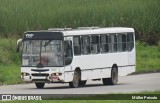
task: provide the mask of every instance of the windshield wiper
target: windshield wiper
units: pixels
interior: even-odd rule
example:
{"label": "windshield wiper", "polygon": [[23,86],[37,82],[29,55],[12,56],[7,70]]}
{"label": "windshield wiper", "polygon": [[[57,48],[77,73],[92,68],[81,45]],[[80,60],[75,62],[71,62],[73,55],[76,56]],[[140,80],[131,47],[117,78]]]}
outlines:
{"label": "windshield wiper", "polygon": [[53,40],[49,40],[49,41],[45,43],[44,47],[45,47]]}

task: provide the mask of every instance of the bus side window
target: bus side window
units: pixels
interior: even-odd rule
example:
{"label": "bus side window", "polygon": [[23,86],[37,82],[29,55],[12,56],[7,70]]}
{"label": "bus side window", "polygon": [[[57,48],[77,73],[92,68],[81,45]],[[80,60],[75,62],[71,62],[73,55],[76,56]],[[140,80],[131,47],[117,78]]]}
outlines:
{"label": "bus side window", "polygon": [[65,65],[67,65],[71,64],[73,58],[72,49],[72,42],[70,41],[64,41],[64,53],[65,61]]}
{"label": "bus side window", "polygon": [[109,34],[109,48],[110,52],[117,52],[117,35],[115,34]]}
{"label": "bus side window", "polygon": [[127,38],[126,34],[122,34],[122,51],[126,51],[127,48],[126,43],[127,45],[126,41],[127,43]]}
{"label": "bus side window", "polygon": [[104,53],[109,52],[109,46],[108,42],[109,44],[109,39],[108,35],[101,35],[100,39],[101,43],[101,53]]}
{"label": "bus side window", "polygon": [[117,35],[115,33],[114,38],[114,45],[113,43],[114,47],[114,52],[117,52]]}
{"label": "bus side window", "polygon": [[90,37],[88,36],[82,36],[81,38],[82,42],[81,40],[82,45],[82,49],[80,50],[82,50],[82,54],[87,55],[85,54],[90,54],[91,53],[90,42]]}
{"label": "bus side window", "polygon": [[91,50],[92,54],[96,54],[100,53],[99,39],[99,35],[92,35],[91,38]]}
{"label": "bus side window", "polygon": [[133,37],[133,33],[127,33],[127,50],[130,51],[133,49],[134,45]]}
{"label": "bus side window", "polygon": [[82,39],[78,36],[74,36],[76,37],[73,37],[73,41],[74,49],[74,55],[81,55],[81,40],[79,39]]}
{"label": "bus side window", "polygon": [[122,52],[122,34],[118,34],[117,37],[118,49],[119,52]]}

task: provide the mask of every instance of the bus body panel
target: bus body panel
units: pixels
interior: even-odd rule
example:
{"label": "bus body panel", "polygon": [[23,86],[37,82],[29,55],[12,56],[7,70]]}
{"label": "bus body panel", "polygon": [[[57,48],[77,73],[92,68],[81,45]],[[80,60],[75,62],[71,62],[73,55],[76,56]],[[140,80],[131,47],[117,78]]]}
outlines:
{"label": "bus body panel", "polygon": [[[119,76],[125,76],[133,72],[135,72],[135,57],[128,57],[128,53],[130,52],[122,52],[120,53],[112,53],[98,54],[88,55],[74,56],[73,59],[72,64],[71,64],[73,68],[75,68],[79,67],[81,69],[82,73],[82,80],[92,79],[101,78],[109,78],[111,74],[111,69],[114,63],[115,64],[118,66],[118,70]],[[133,61],[132,63],[128,62],[128,58],[132,60]],[[134,53],[134,49],[131,51],[133,55]],[[80,61],[82,62],[79,62]]]}

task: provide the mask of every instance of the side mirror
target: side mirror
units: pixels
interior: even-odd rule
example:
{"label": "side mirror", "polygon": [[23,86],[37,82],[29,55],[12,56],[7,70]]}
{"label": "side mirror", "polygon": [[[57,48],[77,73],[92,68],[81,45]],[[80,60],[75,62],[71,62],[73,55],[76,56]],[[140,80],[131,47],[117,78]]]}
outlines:
{"label": "side mirror", "polygon": [[22,39],[18,39],[20,40],[17,40],[17,44],[16,51],[18,54],[20,45],[22,43]]}

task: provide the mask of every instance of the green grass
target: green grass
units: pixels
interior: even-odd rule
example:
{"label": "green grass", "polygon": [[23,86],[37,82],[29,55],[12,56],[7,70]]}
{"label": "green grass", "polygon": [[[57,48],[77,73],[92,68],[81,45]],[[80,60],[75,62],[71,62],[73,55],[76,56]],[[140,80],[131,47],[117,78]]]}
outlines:
{"label": "green grass", "polygon": [[0,65],[0,85],[13,84],[22,83],[21,79],[20,78],[20,73],[21,75],[20,70],[20,66],[14,65],[6,65],[8,66],[4,65],[6,66]]}
{"label": "green grass", "polygon": [[144,43],[142,43],[138,42],[136,46],[137,46],[136,49],[136,65],[137,65],[136,69],[138,69],[135,71],[140,72],[155,71],[157,70],[160,71],[160,45],[156,46],[149,46],[148,44]]}
{"label": "green grass", "polygon": [[0,17],[0,35],[7,37],[21,35],[24,31],[31,30],[46,29],[56,27],[70,27],[74,28],[80,26],[119,26],[134,27],[137,33],[137,37],[142,40],[149,39],[147,38],[153,36],[155,41],[159,38],[160,30],[160,10],[159,6],[160,2],[159,0],[28,0],[0,0],[0,12],[1,16]]}
{"label": "green grass", "polygon": [[4,38],[1,38],[0,41],[0,85],[10,84],[14,84],[19,83],[21,82],[20,77],[20,53],[16,53],[16,40],[12,38],[8,39]]}
{"label": "green grass", "polygon": [[18,64],[20,63],[20,58],[19,60],[20,56],[20,53],[16,53],[16,39],[14,38],[15,39],[11,38],[6,39],[8,38],[0,38],[0,65],[16,64]]}

